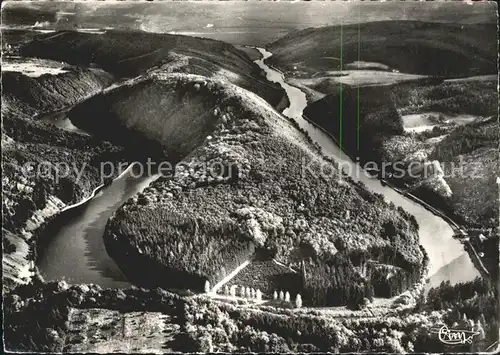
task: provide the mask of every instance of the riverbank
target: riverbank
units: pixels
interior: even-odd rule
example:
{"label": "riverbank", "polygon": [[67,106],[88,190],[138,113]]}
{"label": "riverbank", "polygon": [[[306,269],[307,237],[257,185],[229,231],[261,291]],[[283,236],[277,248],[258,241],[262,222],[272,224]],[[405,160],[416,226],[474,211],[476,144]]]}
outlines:
{"label": "riverbank", "polygon": [[[390,180],[387,176],[392,173],[403,181],[396,183],[402,187],[405,183],[409,192],[439,209],[462,225],[489,228],[497,226],[498,204],[494,197],[496,192],[495,173],[497,164],[498,124],[487,117],[497,116],[496,81],[482,82],[468,81],[463,83],[438,82],[434,83],[403,83],[389,86],[361,87],[333,83],[327,88],[313,86],[327,95],[321,99],[307,104],[304,113],[308,118],[324,128],[338,139],[343,150],[358,156],[361,163],[376,164],[381,169],[385,179]],[[420,122],[407,123],[408,114],[425,115],[428,125],[416,126],[417,131],[412,131],[411,125]]]}
{"label": "riverbank", "polygon": [[[202,291],[205,280],[215,284],[245,260],[258,247],[265,249],[280,262],[291,264],[310,248],[315,254],[314,265],[308,266],[311,283],[316,282],[316,270],[321,268],[324,260],[337,260],[347,272],[340,281],[338,294],[347,293],[346,289],[369,290],[371,283],[354,274],[347,261],[349,255],[371,254],[367,257],[379,263],[371,265],[382,279],[390,270],[397,272],[397,282],[389,288],[392,295],[419,277],[422,256],[414,224],[408,214],[390,206],[380,197],[367,191],[361,186],[347,179],[334,185],[312,176],[301,177],[301,156],[310,159],[322,159],[317,150],[304,135],[260,97],[223,81],[185,74],[153,75],[137,85],[119,89],[95,100],[90,100],[80,107],[78,115],[83,118],[90,111],[106,110],[109,104],[117,123],[131,121],[148,110],[148,123],[142,121],[134,127],[142,134],[159,142],[166,149],[182,147],[184,154],[179,154],[187,168],[168,181],[161,179],[150,186],[137,201],[132,200],[117,211],[106,227],[106,245],[120,265],[135,265],[129,272],[138,276],[145,287],[189,288]],[[210,177],[201,168],[216,162],[225,166],[221,177]],[[381,235],[384,223],[395,226],[400,238],[390,240]],[[159,98],[171,93],[172,100],[158,107]],[[344,216],[346,208],[351,210],[351,222],[346,222]],[[206,112],[203,123],[192,112]],[[167,135],[176,130],[175,142]],[[302,252],[297,235],[307,249]],[[279,162],[284,159],[288,164],[281,169]],[[338,303],[347,302],[345,297],[334,301]],[[313,197],[318,194],[326,198],[318,200]],[[356,266],[362,268],[364,258]],[[181,122],[183,129],[175,130]],[[342,241],[341,235],[350,237]],[[192,123],[196,129],[188,129]]]}
{"label": "riverbank", "polygon": [[127,169],[111,182],[105,186],[101,186],[97,194],[92,198],[77,205],[61,214],[47,225],[42,233],[51,237],[42,239],[48,243],[41,246],[45,251],[39,255],[38,265],[40,272],[48,282],[63,279],[70,283],[97,284],[104,288],[126,288],[131,286],[121,270],[109,255],[104,244],[103,238],[105,226],[111,214],[130,198],[139,193],[158,177],[158,175],[136,177],[131,163]]}
{"label": "riverbank", "polygon": [[[101,193],[113,184],[122,179],[133,170],[133,164],[131,164],[118,176],[113,179],[110,184],[102,184],[95,188],[89,196],[76,203],[67,206],[46,220],[34,231],[36,242],[30,246],[35,249],[32,253],[35,259],[36,270],[35,273],[43,279],[50,278],[45,281],[56,281],[60,278],[54,278],[52,273],[47,269],[61,269],[62,277],[61,279],[70,280],[68,273],[69,269],[73,272],[76,270],[66,267],[62,267],[60,260],[61,256],[53,258],[53,252],[47,248],[58,249],[61,247],[52,245],[59,239],[64,238],[68,244],[73,239],[72,250],[58,250],[57,252],[63,255],[67,253],[63,258],[81,260],[85,260],[92,256],[82,253],[82,255],[76,255],[74,250],[78,244],[74,239],[74,235],[79,234],[77,229],[73,230],[73,235],[64,235],[61,231],[65,225],[71,224],[77,216],[84,214],[90,203]],[[102,283],[96,283],[103,287]],[[87,282],[80,283],[90,283],[88,279]]]}
{"label": "riverbank", "polygon": [[[402,190],[399,186],[389,181],[384,179],[374,178],[379,180],[383,184],[390,187],[395,191],[404,196],[419,204],[434,214],[444,219],[454,230],[456,234],[461,234],[465,227],[461,226],[449,216],[442,211],[430,205],[412,194]],[[309,119],[306,115],[303,115],[304,119],[305,119],[311,124],[318,129],[322,131],[327,135],[338,145],[339,145],[338,141],[334,135],[333,135],[313,121]],[[360,157],[356,157],[350,153],[345,151],[341,151],[345,154],[353,161],[358,161],[356,160]]]}
{"label": "riverbank", "polygon": [[[395,184],[384,179],[377,179],[382,183],[391,188],[398,193],[417,203],[426,209],[447,222],[454,231],[454,237],[462,243],[476,269],[480,271],[483,277],[489,277],[490,273],[484,265],[481,259],[471,243],[467,240],[463,239],[468,237],[466,231],[468,227],[459,225],[453,218],[454,217],[448,215],[444,212],[432,206],[426,202],[410,193],[401,189],[400,187]],[[305,119],[316,128],[321,130],[333,140],[338,146],[339,144],[336,137],[310,119],[306,115],[302,115]],[[345,154],[353,161],[357,161],[357,158],[348,152],[342,151]]]}
{"label": "riverbank", "polygon": [[[452,261],[460,254],[465,252],[462,244],[453,237],[455,233],[452,226],[447,223],[437,215],[416,201],[409,199],[405,201],[404,196],[390,186],[382,186],[380,181],[362,175],[355,179],[363,182],[369,189],[375,192],[381,193],[387,198],[398,206],[402,206],[416,216],[420,229],[421,243],[428,252],[430,260],[429,276],[431,276],[447,263]],[[304,119],[302,111],[308,103],[303,105],[302,110],[297,110],[296,115],[289,118],[296,122],[296,125],[302,129],[315,143],[321,147],[323,155],[332,156],[335,162],[352,165],[350,171],[357,171],[356,165],[347,153],[340,150],[336,141],[326,130],[311,123],[309,119]],[[273,77],[277,80],[285,81],[283,73],[265,64],[270,71],[275,71],[278,73]],[[271,57],[271,53],[261,50],[261,53],[267,58]],[[424,210],[413,207],[409,202],[420,205]],[[467,267],[475,269],[471,261]],[[439,235],[439,240],[434,237]],[[300,89],[294,87],[295,91]],[[286,84],[289,88],[292,85]]]}
{"label": "riverbank", "polygon": [[[403,190],[404,186],[404,182],[400,180],[395,180],[377,179],[383,184],[391,188],[395,191],[413,201],[419,204],[435,215],[438,216],[447,222],[454,231],[454,237],[462,243],[470,258],[477,270],[479,270],[484,277],[489,277],[490,273],[483,263],[474,247],[468,240],[467,230],[471,226],[465,226],[460,224],[455,220],[459,217],[455,214],[451,215],[444,211],[431,205],[408,191]],[[303,118],[305,119],[316,128],[319,129],[327,135],[339,146],[339,143],[336,137],[318,124],[303,114]],[[358,161],[358,157],[343,149],[342,153],[348,156],[353,161]]]}
{"label": "riverbank", "polygon": [[79,101],[84,100],[100,91],[112,82],[112,76],[101,70],[66,66],[64,72],[57,75],[45,75],[32,77],[18,72],[2,72],[2,175],[3,181],[2,218],[4,242],[3,257],[3,271],[4,290],[8,291],[20,284],[28,283],[31,279],[35,249],[37,229],[48,220],[57,215],[67,206],[92,196],[99,183],[99,160],[121,161],[123,154],[122,149],[107,142],[97,141],[87,135],[60,129],[42,119],[45,113],[64,111]]}

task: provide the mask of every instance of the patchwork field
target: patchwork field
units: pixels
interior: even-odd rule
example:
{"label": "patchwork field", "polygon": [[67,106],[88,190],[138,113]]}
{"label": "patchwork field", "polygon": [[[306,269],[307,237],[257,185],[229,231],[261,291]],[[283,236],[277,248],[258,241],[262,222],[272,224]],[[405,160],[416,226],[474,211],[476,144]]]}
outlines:
{"label": "patchwork field", "polygon": [[63,351],[74,353],[152,353],[157,354],[174,352],[168,345],[179,332],[180,325],[171,323],[171,316],[157,312],[130,312],[124,313],[114,310],[96,308],[92,309],[83,309],[71,308],[69,314],[67,336]]}

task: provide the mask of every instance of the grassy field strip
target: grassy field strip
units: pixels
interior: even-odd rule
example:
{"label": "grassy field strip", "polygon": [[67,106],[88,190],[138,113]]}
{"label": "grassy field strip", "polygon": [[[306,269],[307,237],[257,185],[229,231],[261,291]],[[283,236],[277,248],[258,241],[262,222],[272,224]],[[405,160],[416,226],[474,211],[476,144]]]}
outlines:
{"label": "grassy field strip", "polygon": [[211,293],[213,294],[217,293],[218,290],[228,282],[242,270],[247,266],[250,264],[250,260],[247,260],[240,265],[228,275],[224,278],[212,288]]}
{"label": "grassy field strip", "polygon": [[98,353],[111,353],[116,352],[127,353],[131,352],[152,353],[163,353],[171,351],[166,344],[173,339],[173,335],[179,330],[179,325],[171,323],[170,316],[157,312],[134,312],[122,313],[118,311],[105,309],[71,309],[69,315],[69,329],[65,347],[65,351],[77,353],[87,352]]}

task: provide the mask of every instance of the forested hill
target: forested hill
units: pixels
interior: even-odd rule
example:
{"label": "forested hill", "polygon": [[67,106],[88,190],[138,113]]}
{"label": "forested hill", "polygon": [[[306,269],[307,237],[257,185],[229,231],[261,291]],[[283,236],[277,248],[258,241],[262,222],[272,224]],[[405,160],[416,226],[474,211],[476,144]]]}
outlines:
{"label": "forested hill", "polygon": [[466,76],[484,74],[493,74],[497,72],[497,28],[495,24],[451,24],[410,21],[382,21],[340,26],[340,24],[333,26],[307,29],[293,32],[269,45],[268,49],[274,54],[271,59],[277,66],[289,69],[295,66],[299,69],[310,70],[340,70],[342,56],[342,65],[356,61],[373,62],[381,63],[401,72],[442,76]]}
{"label": "forested hill", "polygon": [[[109,133],[115,141],[117,135],[130,137],[127,142],[140,138],[161,145],[171,159],[183,159],[171,177],[157,180],[139,195],[120,208],[109,221],[105,233],[106,250],[130,279],[146,287],[186,288],[202,291],[205,279],[215,284],[260,248],[266,255],[286,264],[299,263],[304,258],[311,261],[307,266],[307,279],[303,287],[304,302],[319,305],[344,305],[350,302],[357,304],[370,295],[393,296],[415,284],[422,274],[423,255],[420,249],[416,222],[414,218],[401,209],[396,209],[352,180],[340,178],[338,168],[323,159],[302,133],[258,96],[224,81],[177,73],[152,73],[141,80],[106,91],[73,108],[69,114],[72,121],[93,134]],[[318,173],[323,162],[334,175],[323,179]],[[212,176],[210,170],[214,163],[220,164],[220,176]],[[303,161],[311,161],[311,173],[302,174]],[[370,269],[369,281],[360,276],[361,269]],[[109,118],[105,128],[101,117]],[[386,277],[389,272],[396,275],[394,279]],[[336,282],[331,276],[338,272]]]}
{"label": "forested hill", "polygon": [[152,33],[137,31],[125,31],[111,30],[102,35],[72,31],[63,31],[42,35],[21,47],[20,54],[26,56],[51,59],[85,66],[96,65],[118,77],[134,77],[151,69],[157,67],[171,71],[175,71],[201,75],[209,77],[223,78],[237,85],[254,92],[275,106],[280,102],[284,94],[280,87],[268,82],[259,68],[247,55],[230,44],[210,39],[176,35]]}

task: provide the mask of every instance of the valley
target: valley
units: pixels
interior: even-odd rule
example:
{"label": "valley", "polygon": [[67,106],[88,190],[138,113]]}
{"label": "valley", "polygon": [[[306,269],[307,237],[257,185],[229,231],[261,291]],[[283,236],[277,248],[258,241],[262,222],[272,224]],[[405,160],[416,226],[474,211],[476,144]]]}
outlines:
{"label": "valley", "polygon": [[[420,241],[430,258],[429,275],[434,276],[436,272],[448,262],[465,253],[459,241],[453,238],[455,232],[449,224],[415,202],[407,199],[402,195],[394,192],[391,187],[381,185],[377,179],[364,172],[359,173],[363,168],[355,166],[357,162],[352,161],[347,154],[343,153],[329,135],[303,117],[303,111],[307,105],[304,99],[305,95],[301,93],[298,100],[293,100],[298,106],[293,112],[289,117],[295,120],[300,127],[305,130],[314,142],[319,142],[322,152],[328,156],[333,157],[336,162],[342,163],[342,166],[351,166],[346,170],[352,173],[352,178],[360,181],[371,191],[381,194],[389,201],[411,213],[415,218],[419,226],[419,235]],[[280,82],[284,82],[284,75],[265,65],[270,73],[269,80],[276,80]],[[459,281],[469,281],[478,275],[476,268],[470,261],[463,268],[471,271],[470,279],[462,279]],[[291,88],[287,92],[291,98],[298,96],[295,92],[299,89],[284,83],[284,90]],[[436,240],[435,235],[439,235],[441,240]],[[464,275],[462,269],[456,273]],[[429,287],[439,285],[430,283]],[[268,51],[267,56],[272,57]]]}
{"label": "valley", "polygon": [[[51,28],[37,21],[35,27],[9,28],[2,56],[2,217],[5,350],[32,352],[277,352],[416,352],[485,351],[498,341],[498,226],[497,180],[498,170],[498,97],[491,23],[456,24],[418,21],[380,21],[293,30],[293,23],[278,25],[257,40],[249,26],[236,41],[231,25],[224,31],[212,24],[194,32],[180,25],[164,33],[87,24],[73,30]],[[438,341],[433,331],[442,326],[470,329],[479,335],[475,343],[453,346]]]}

